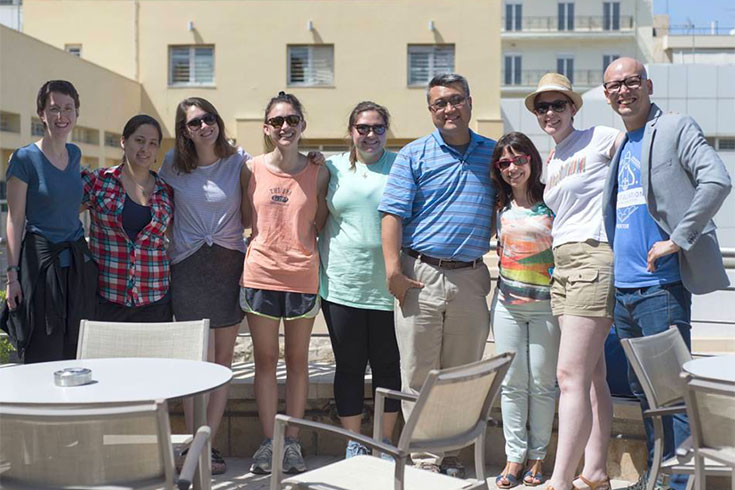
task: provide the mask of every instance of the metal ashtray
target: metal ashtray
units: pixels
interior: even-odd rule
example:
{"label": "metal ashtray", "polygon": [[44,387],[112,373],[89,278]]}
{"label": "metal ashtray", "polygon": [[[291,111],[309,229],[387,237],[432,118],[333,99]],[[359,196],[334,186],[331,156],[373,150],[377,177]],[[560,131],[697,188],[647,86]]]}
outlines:
{"label": "metal ashtray", "polygon": [[92,371],[87,368],[71,367],[73,368],[67,368],[54,372],[54,381],[57,386],[66,387],[85,385],[92,381]]}

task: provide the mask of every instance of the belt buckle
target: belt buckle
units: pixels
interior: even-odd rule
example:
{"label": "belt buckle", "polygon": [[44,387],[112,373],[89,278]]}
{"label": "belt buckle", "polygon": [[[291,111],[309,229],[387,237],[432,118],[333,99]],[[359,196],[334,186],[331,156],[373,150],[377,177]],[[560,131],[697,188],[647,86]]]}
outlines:
{"label": "belt buckle", "polygon": [[447,262],[446,261],[440,258],[439,257],[437,267],[442,268],[442,266],[443,262]]}

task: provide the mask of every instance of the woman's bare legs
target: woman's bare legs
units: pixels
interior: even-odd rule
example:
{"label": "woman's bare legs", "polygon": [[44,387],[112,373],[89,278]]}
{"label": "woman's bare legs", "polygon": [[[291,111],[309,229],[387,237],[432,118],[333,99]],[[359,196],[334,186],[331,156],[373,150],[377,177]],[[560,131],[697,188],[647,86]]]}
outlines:
{"label": "woman's bare legs", "polygon": [[254,387],[259,419],[264,436],[269,439],[273,438],[274,418],[277,412],[278,398],[276,375],[276,371],[279,354],[279,345],[278,332],[280,321],[267,318],[248,313],[247,318],[253,344],[253,351],[255,364]]}
{"label": "woman's bare legs", "polygon": [[[210,329],[208,344],[208,351],[207,360],[230,368],[232,363],[234,348],[240,324]],[[229,383],[209,393],[207,408],[207,424],[211,428],[212,440],[216,434],[224,413],[228,399]],[[183,400],[183,404],[185,416],[185,422],[188,433],[193,433],[193,399],[189,397]]]}
{"label": "woman's bare legs", "polygon": [[[599,387],[599,380],[605,383],[603,346],[611,324],[611,319],[564,315],[559,318],[561,337],[557,371],[557,377],[561,392],[559,407],[559,426],[557,452],[553,473],[547,485],[557,490],[571,489],[575,471],[583,453],[588,450],[591,461],[586,461],[584,476],[592,481],[603,480],[607,477],[605,464],[610,425],[611,408],[608,391]],[[593,406],[591,396],[593,379],[595,382],[595,407],[601,411],[593,416]]]}
{"label": "woman's bare legs", "polygon": [[[302,318],[294,320],[284,321],[285,343],[285,357],[287,374],[286,391],[286,414],[293,417],[303,418],[305,410],[308,388],[308,359],[310,336],[315,318]],[[298,427],[289,426],[286,430],[286,436],[295,438],[298,434]],[[271,426],[273,421],[271,416]]]}
{"label": "woman's bare legs", "polygon": [[[592,428],[584,454],[584,466],[581,474],[590,481],[604,481],[607,477],[606,462],[611,430],[613,411],[612,400],[606,378],[606,366],[604,352],[594,369],[590,393],[592,412]],[[586,486],[580,481],[580,487]]]}

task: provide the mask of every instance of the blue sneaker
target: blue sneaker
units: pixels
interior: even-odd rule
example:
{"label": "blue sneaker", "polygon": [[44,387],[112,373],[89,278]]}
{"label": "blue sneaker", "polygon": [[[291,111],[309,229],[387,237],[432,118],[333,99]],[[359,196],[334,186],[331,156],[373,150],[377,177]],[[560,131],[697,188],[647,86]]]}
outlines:
{"label": "blue sneaker", "polygon": [[354,440],[350,440],[347,445],[345,455],[345,460],[355,456],[362,455],[366,455],[370,454],[370,450],[364,445]]}

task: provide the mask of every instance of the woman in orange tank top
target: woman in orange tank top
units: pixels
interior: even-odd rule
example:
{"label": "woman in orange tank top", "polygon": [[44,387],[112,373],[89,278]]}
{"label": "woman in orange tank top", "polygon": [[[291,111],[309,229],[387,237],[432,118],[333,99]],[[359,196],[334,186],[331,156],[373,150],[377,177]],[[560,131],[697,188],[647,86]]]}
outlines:
{"label": "woman in orange tank top", "polygon": [[[248,176],[247,195],[251,213],[252,233],[245,259],[241,285],[240,303],[247,316],[253,344],[255,367],[255,392],[260,421],[265,439],[253,457],[252,473],[270,473],[274,424],[278,401],[276,370],[279,353],[279,324],[283,319],[285,336],[285,356],[287,372],[286,397],[286,414],[303,418],[308,386],[308,350],[312,326],[320,306],[318,292],[319,259],[316,239],[318,231],[324,224],[328,213],[325,198],[329,181],[329,174],[326,166],[313,164],[298,151],[298,141],[306,127],[301,104],[293,95],[281,92],[269,102],[265,112],[264,134],[268,153],[258,156],[247,162]],[[306,471],[296,428],[290,426],[286,432],[286,446],[283,468],[288,474]]]}

